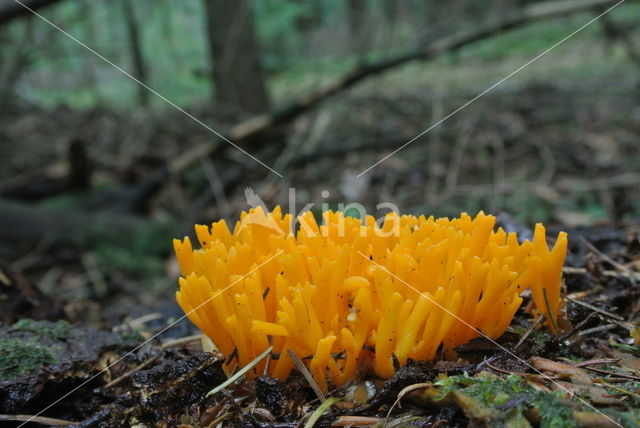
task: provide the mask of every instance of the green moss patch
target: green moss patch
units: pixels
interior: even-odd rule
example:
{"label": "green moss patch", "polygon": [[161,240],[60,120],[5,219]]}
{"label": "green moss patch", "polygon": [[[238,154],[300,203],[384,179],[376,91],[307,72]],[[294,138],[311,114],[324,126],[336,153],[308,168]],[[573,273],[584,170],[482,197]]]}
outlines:
{"label": "green moss patch", "polygon": [[[523,378],[515,374],[504,377],[500,377],[486,372],[482,372],[472,377],[467,374],[442,378],[422,392],[423,397],[442,405],[459,407],[470,420],[481,425],[500,427],[519,427],[538,426],[542,428],[571,427],[586,425],[594,426],[616,422],[631,427],[640,427],[640,414],[634,397],[620,402],[620,406],[610,407],[598,406],[598,411],[586,404],[590,398],[584,397],[580,400],[570,397],[561,391],[547,392],[533,387]],[[629,391],[637,387],[635,382],[622,383]],[[612,389],[612,396],[617,392]]]}
{"label": "green moss patch", "polygon": [[32,333],[38,336],[53,339],[63,338],[69,334],[71,330],[71,326],[67,321],[61,320],[56,322],[40,321],[36,321],[28,319],[22,319],[12,325],[13,330]]}
{"label": "green moss patch", "polygon": [[56,359],[49,348],[32,341],[11,338],[7,339],[0,339],[0,381],[4,381],[17,378],[28,373],[30,373],[44,365],[56,363]]}
{"label": "green moss patch", "polygon": [[461,398],[470,398],[463,400],[467,405],[464,413],[480,414],[479,407],[492,422],[498,425],[503,425],[507,422],[513,422],[514,418],[518,419],[527,408],[532,407],[540,411],[540,426],[545,427],[554,427],[558,426],[569,427],[575,426],[573,409],[564,402],[561,394],[544,392],[533,389],[521,376],[511,375],[503,378],[486,373],[481,373],[473,378],[467,375],[453,376],[441,380],[435,383],[440,387],[440,393],[435,399],[443,399],[452,394],[456,394],[459,402]]}

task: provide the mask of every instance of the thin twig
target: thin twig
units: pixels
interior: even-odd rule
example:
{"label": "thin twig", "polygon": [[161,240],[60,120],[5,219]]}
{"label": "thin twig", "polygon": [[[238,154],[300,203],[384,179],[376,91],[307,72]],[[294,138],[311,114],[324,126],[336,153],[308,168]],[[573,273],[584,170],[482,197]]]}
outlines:
{"label": "thin twig", "polygon": [[380,422],[384,422],[384,418],[364,416],[340,416],[332,423],[331,427],[341,427],[345,426],[349,427],[366,426],[373,426]]}
{"label": "thin twig", "polygon": [[252,361],[242,368],[232,376],[224,382],[211,390],[206,394],[206,397],[213,395],[222,390],[233,383],[240,378],[247,372],[260,362],[263,359],[273,350],[273,346],[270,346]]}
{"label": "thin twig", "polygon": [[636,396],[634,397],[640,398],[640,394],[625,389],[611,384],[602,380],[599,381],[595,381],[598,382],[598,383],[627,395]]}
{"label": "thin twig", "polygon": [[386,415],[384,425],[386,426],[389,418],[396,405],[399,405],[400,402],[405,395],[416,390],[428,388],[433,386],[433,383],[427,382],[422,383],[418,383],[410,385],[402,389],[398,394],[395,401],[389,409]]}
{"label": "thin twig", "polygon": [[47,417],[30,415],[18,414],[2,414],[0,417],[0,421],[26,421],[38,423],[45,425],[54,426],[77,426],[81,424],[78,422],[74,422],[61,419],[51,418]]}
{"label": "thin twig", "polygon": [[140,327],[147,323],[147,322],[156,320],[162,318],[164,315],[158,312],[153,312],[155,313],[150,313],[131,320],[127,322],[124,326],[127,324],[130,328],[135,329]]}
{"label": "thin twig", "polygon": [[[568,274],[588,274],[589,272],[586,268],[572,267],[563,267],[563,273]],[[608,270],[604,270],[598,273],[607,277],[620,278],[624,278],[628,276],[617,271]],[[630,272],[634,277],[634,281],[640,281],[640,272]]]}
{"label": "thin twig", "polygon": [[297,368],[305,378],[310,385],[314,391],[316,395],[321,402],[325,402],[326,398],[316,382],[312,375],[299,357],[292,350],[288,349],[288,353]]}
{"label": "thin twig", "polygon": [[558,329],[558,324],[553,310],[552,310],[550,302],[547,293],[547,289],[543,287],[543,295],[547,311],[548,317],[548,318],[551,322],[554,330],[554,334],[557,334],[559,330]]}
{"label": "thin twig", "polygon": [[542,377],[536,374],[519,372],[513,371],[508,370],[499,368],[487,362],[485,364],[491,369],[499,373],[510,375],[514,374],[523,377],[534,377],[541,380],[553,380],[562,378],[560,375],[552,376],[544,375],[546,376]]}
{"label": "thin twig", "polygon": [[582,331],[577,334],[580,336],[587,336],[596,333],[610,330],[616,327],[616,324],[610,323],[612,324],[608,324],[602,325],[588,329]]}
{"label": "thin twig", "polygon": [[524,342],[538,325],[540,325],[544,319],[545,318],[541,316],[536,319],[536,320],[529,328],[521,337],[520,339],[514,347],[514,350],[517,350]]}
{"label": "thin twig", "polygon": [[619,271],[624,272],[630,281],[632,286],[635,286],[636,284],[634,272],[626,266],[619,263],[614,260],[609,256],[605,254],[598,249],[590,242],[584,237],[580,237],[580,238],[590,250],[600,257],[603,260],[607,262],[619,270]]}
{"label": "thin twig", "polygon": [[584,367],[592,365],[607,364],[611,364],[620,361],[620,358],[604,358],[585,361],[580,362],[576,362],[572,361],[567,358],[559,358],[576,367]]}
{"label": "thin twig", "polygon": [[165,349],[175,346],[193,342],[201,340],[202,336],[201,334],[197,334],[197,335],[188,336],[168,341],[162,344],[162,348]]}
{"label": "thin twig", "polygon": [[612,372],[611,372],[593,367],[586,366],[585,369],[602,374],[603,374],[615,377],[627,379],[631,380],[640,381],[640,377],[629,375]]}
{"label": "thin twig", "polygon": [[592,311],[597,312],[609,318],[620,321],[624,321],[624,318],[618,315],[604,310],[585,302],[566,296],[566,299],[574,303],[585,307],[592,310]]}
{"label": "thin twig", "polygon": [[574,328],[559,338],[560,342],[562,342],[566,340],[575,334],[585,325],[596,315],[593,311],[585,318],[575,325]]}
{"label": "thin twig", "polygon": [[514,372],[496,367],[491,364],[487,362],[485,362],[485,366],[486,364],[490,369],[499,373],[510,375],[512,374],[516,374],[516,372]]}

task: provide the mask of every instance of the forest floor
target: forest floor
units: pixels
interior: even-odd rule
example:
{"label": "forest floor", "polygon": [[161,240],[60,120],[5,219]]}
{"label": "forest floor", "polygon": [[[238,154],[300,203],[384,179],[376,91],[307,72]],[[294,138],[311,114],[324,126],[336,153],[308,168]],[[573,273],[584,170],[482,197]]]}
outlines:
{"label": "forest floor", "polygon": [[3,319],[11,322],[0,327],[0,426],[11,426],[28,419],[39,424],[61,426],[178,426],[187,427],[232,426],[277,427],[320,426],[510,426],[640,427],[640,227],[625,228],[604,226],[570,229],[571,245],[564,272],[566,286],[565,313],[570,324],[556,337],[521,308],[507,332],[498,340],[499,346],[480,338],[456,348],[457,358],[408,364],[387,381],[368,375],[349,385],[333,390],[322,403],[303,376],[295,372],[286,383],[267,377],[240,380],[208,398],[207,392],[226,380],[219,357],[203,352],[200,337],[182,327],[170,334],[155,335],[172,320],[165,312],[151,312],[118,325],[99,329],[60,320],[56,322],[20,319],[27,304],[37,317],[54,317],[58,304],[32,290],[24,279],[4,265],[0,271],[4,292]]}

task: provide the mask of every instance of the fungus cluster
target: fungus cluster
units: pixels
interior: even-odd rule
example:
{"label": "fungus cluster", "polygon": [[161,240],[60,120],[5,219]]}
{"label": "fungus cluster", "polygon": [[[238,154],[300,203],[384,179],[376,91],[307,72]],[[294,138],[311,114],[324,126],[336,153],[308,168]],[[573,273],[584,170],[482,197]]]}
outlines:
{"label": "fungus cluster", "polygon": [[[449,350],[481,334],[495,339],[504,333],[522,302],[521,293],[530,288],[536,311],[545,317],[550,329],[557,329],[555,321],[560,305],[561,271],[567,248],[567,235],[560,232],[552,249],[547,246],[544,225],[536,225],[533,240],[519,244],[516,234],[494,229],[496,218],[481,212],[473,219],[466,213],[455,219],[388,214],[380,225],[370,215],[364,221],[327,210],[320,225],[309,211],[298,217],[298,230],[292,234],[292,216],[277,208],[268,214],[258,208],[242,213],[232,232],[223,219],[209,226],[198,225],[195,229],[201,248],[194,250],[189,238],[173,241],[182,274],[176,299],[191,321],[206,334],[227,358],[226,369],[245,366],[272,344],[274,348],[268,370],[270,375],[285,380],[294,366],[289,349],[305,361],[316,382],[325,392],[329,385],[340,385],[371,368],[379,377],[390,377],[394,372],[394,357],[402,365],[409,359],[430,361],[441,347]],[[249,373],[256,375],[264,371],[264,360]]]}

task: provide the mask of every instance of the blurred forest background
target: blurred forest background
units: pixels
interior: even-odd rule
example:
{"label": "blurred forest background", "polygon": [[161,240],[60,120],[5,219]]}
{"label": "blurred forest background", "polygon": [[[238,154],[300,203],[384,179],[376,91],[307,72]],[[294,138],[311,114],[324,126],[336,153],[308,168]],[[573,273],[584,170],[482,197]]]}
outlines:
{"label": "blurred forest background", "polygon": [[[177,270],[171,256],[171,239],[190,233],[193,223],[236,218],[240,210],[249,208],[244,192],[248,186],[270,206],[281,204],[289,210],[289,188],[296,188],[296,213],[306,204],[362,202],[374,215],[377,202],[395,202],[405,214],[459,215],[460,211],[506,213],[523,224],[543,221],[568,227],[601,223],[637,224],[640,205],[640,3],[628,0],[528,65],[523,66],[616,3],[602,0],[527,1],[523,0],[397,0],[110,0],[0,0],[0,257],[45,293],[67,303],[66,316],[88,322],[146,313],[159,302],[178,310],[172,298]],[[365,174],[357,175],[516,70],[515,74]],[[270,167],[266,168],[214,134],[213,129]],[[38,290],[32,290],[31,302],[19,311],[37,310]]]}

